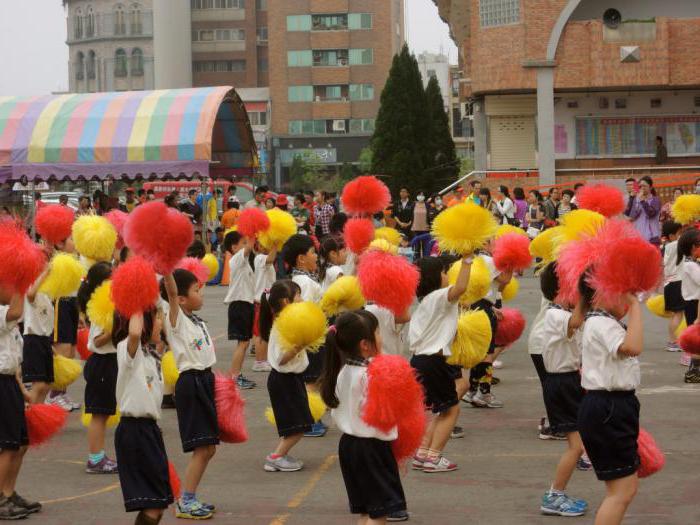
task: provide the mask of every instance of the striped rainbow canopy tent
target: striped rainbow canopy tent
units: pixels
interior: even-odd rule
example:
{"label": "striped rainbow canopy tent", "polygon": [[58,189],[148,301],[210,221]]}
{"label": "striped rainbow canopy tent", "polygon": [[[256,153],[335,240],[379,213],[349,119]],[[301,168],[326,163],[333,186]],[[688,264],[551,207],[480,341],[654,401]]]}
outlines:
{"label": "striped rainbow canopy tent", "polygon": [[258,165],[257,151],[251,127],[242,101],[232,86],[152,91],[76,94],[30,97],[0,97],[0,167],[0,181],[17,180],[26,175],[29,180],[65,179],[146,178],[209,176],[211,163],[216,163],[216,173],[230,175],[249,175]]}

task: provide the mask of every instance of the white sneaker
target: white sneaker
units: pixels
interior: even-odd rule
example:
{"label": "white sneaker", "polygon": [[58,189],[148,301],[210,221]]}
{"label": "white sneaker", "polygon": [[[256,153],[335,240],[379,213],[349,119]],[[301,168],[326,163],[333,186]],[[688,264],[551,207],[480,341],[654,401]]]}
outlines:
{"label": "white sneaker", "polygon": [[69,407],[71,407],[71,411],[76,411],[81,409],[82,405],[81,403],[75,402],[69,397],[67,393],[63,393],[62,396]]}
{"label": "white sneaker", "polygon": [[680,357],[679,363],[681,366],[688,367],[690,366],[691,358],[691,354],[684,352],[683,352]]}
{"label": "white sneaker", "polygon": [[501,369],[503,366],[503,362],[500,360],[495,360],[492,365],[494,369]]}
{"label": "white sneaker", "polygon": [[271,366],[268,361],[255,361],[251,368],[252,372],[270,372],[271,370]]}
{"label": "white sneaker", "polygon": [[52,397],[47,396],[45,404],[50,405],[57,406],[61,408],[67,412],[72,412],[73,410],[72,404],[65,398],[64,394],[60,394]]}
{"label": "white sneaker", "polygon": [[458,469],[458,465],[449,461],[445,456],[441,456],[437,462],[427,461],[424,463],[423,472],[428,473],[450,472]]}
{"label": "white sneaker", "polygon": [[500,401],[498,401],[492,393],[484,394],[479,390],[474,396],[472,400],[472,405],[481,408],[502,408],[504,404]]}

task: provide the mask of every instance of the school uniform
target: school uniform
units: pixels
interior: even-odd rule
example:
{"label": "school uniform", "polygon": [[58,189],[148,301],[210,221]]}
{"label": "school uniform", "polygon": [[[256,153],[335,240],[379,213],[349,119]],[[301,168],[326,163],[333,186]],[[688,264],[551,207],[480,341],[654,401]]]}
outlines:
{"label": "school uniform", "polygon": [[42,382],[50,384],[54,381],[52,338],[54,319],[54,307],[50,298],[42,293],[37,293],[32,303],[25,296],[24,311],[22,378],[24,382]]}
{"label": "school uniform", "polygon": [[618,351],[626,336],[626,326],[606,312],[594,311],[587,315],[582,334],[582,386],[586,391],[579,410],[578,427],[584,445],[599,480],[612,480],[622,478],[635,473],[639,465],[637,442],[639,430],[639,403],[634,391],[640,385],[640,366],[637,358],[619,355]]}
{"label": "school uniform", "polygon": [[[301,299],[305,302],[320,303],[323,294],[321,287],[313,275],[301,270],[295,269],[292,274],[292,280],[299,285],[301,292]],[[315,383],[319,379],[323,367],[323,363],[326,350],[324,345],[318,351],[309,355],[309,365],[302,375],[306,383]]]}
{"label": "school uniform", "polygon": [[326,270],[325,276],[321,287],[324,294],[328,289],[343,273],[343,266],[331,265]]}
{"label": "school uniform", "polygon": [[255,298],[255,276],[252,261],[245,255],[245,250],[241,248],[230,260],[230,278],[228,291],[223,303],[228,304],[228,340],[245,341],[252,339],[255,310],[254,306]]}
{"label": "school uniform", "polygon": [[425,392],[425,405],[434,413],[441,413],[458,404],[458,400],[455,385],[455,369],[447,364],[447,359],[451,354],[450,348],[456,334],[459,312],[457,303],[450,303],[448,299],[449,287],[436,290],[424,297],[412,317],[409,328],[409,342],[412,355],[411,365],[416,371]]}
{"label": "school uniform", "polygon": [[366,424],[361,417],[362,410],[366,401],[368,380],[367,371],[367,361],[351,359],[346,361],[337,378],[336,395],[340,404],[330,412],[337,427],[343,433],[339,445],[339,461],[349,501],[350,512],[354,514],[367,514],[372,519],[377,519],[393,513],[406,510],[406,503],[397,464],[392,451],[391,442],[398,438],[398,432],[395,427],[388,432],[383,432]]}
{"label": "school uniform", "polygon": [[682,288],[680,267],[677,263],[677,241],[673,241],[666,244],[664,248],[664,303],[666,311],[673,312],[683,312],[685,309],[685,301],[682,294]]}
{"label": "school uniform", "polygon": [[[260,322],[260,317],[261,299],[265,292],[271,288],[275,281],[276,277],[276,273],[273,264],[267,264],[267,255],[263,254],[255,255],[254,264],[254,309],[253,336],[258,337],[262,337]],[[268,342],[269,336],[269,331],[263,340]]]}
{"label": "school uniform", "polygon": [[690,258],[686,258],[680,265],[681,288],[681,293],[685,303],[685,314],[686,324],[689,326],[693,324],[697,318],[698,312],[698,301],[700,298],[700,263]]}
{"label": "school uniform", "polygon": [[18,450],[22,447],[28,445],[28,435],[25,414],[25,401],[21,390],[16,378],[16,373],[21,369],[22,357],[22,337],[15,321],[7,322],[7,315],[10,305],[0,305],[0,415],[0,450]]}
{"label": "school uniform", "polygon": [[66,344],[77,345],[77,334],[80,316],[77,295],[74,295],[57,299],[55,303],[55,314],[53,337],[53,342],[59,344]]}
{"label": "school uniform", "polygon": [[580,367],[580,344],[578,333],[568,338],[568,327],[572,313],[554,304],[547,309],[544,317],[542,332],[545,341],[542,356],[546,372],[543,388],[544,399],[548,420],[553,433],[568,433],[577,431],[578,413],[580,404],[584,394],[581,384],[579,371]]}
{"label": "school uniform", "polygon": [[279,335],[273,325],[268,346],[268,361],[272,369],[268,377],[267,386],[279,436],[285,437],[310,431],[314,422],[309,406],[307,392],[304,382],[303,375],[309,364],[308,353],[303,350],[285,364],[280,363],[285,354],[279,340]]}
{"label": "school uniform", "polygon": [[117,345],[118,376],[116,391],[122,416],[115,433],[115,447],[119,471],[119,477],[126,511],[131,512],[146,509],[166,509],[174,500],[169,481],[168,459],[161,431],[157,423],[161,416],[161,406],[163,395],[163,383],[160,367],[159,358],[149,349],[144,349],[140,344],[133,358],[129,355],[127,347],[128,342],[126,338]]}
{"label": "school uniform", "polygon": [[544,317],[551,304],[544,296],[541,301],[541,305],[540,310],[533,321],[528,339],[528,352],[535,368],[542,387],[544,388],[544,381],[547,373],[542,356],[543,350],[545,344],[544,327]]}
{"label": "school uniform", "polygon": [[388,310],[375,304],[369,304],[365,306],[365,310],[371,313],[377,318],[382,341],[382,353],[392,355],[400,355],[405,356],[405,348],[404,331],[405,325],[396,325],[394,314]]}
{"label": "school uniform", "polygon": [[116,350],[110,339],[107,343],[100,347],[96,346],[95,339],[103,334],[103,330],[93,323],[89,329],[88,342],[88,348],[92,353],[86,362],[83,373],[86,382],[84,403],[85,413],[90,414],[112,415],[116,414],[117,407],[116,396],[116,385],[118,373],[118,368]]}
{"label": "school uniform", "polygon": [[198,447],[219,444],[219,433],[214,391],[214,375],[211,369],[216,363],[213,341],[204,321],[193,314],[187,315],[179,308],[177,319],[174,328],[168,317],[164,325],[169,346],[173,353],[180,374],[175,387],[176,407],[180,435],[184,453],[190,452]]}

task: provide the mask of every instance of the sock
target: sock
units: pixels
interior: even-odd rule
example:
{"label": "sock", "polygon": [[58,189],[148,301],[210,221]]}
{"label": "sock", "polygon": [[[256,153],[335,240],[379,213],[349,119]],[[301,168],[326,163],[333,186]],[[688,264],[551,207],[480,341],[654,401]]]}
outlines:
{"label": "sock", "polygon": [[440,456],[440,452],[432,449],[428,449],[427,457],[427,461],[428,460],[434,463],[437,463],[437,461]]}
{"label": "sock", "polygon": [[182,496],[182,500],[185,505],[192,503],[196,501],[196,495],[195,493],[183,491]]}
{"label": "sock", "polygon": [[270,459],[278,459],[284,456],[274,453],[272,453],[269,455]]}
{"label": "sock", "polygon": [[428,453],[428,449],[425,447],[420,447],[417,452],[416,455],[417,458],[424,459],[427,457]]}
{"label": "sock", "polygon": [[553,486],[550,486],[550,488],[549,493],[553,495],[560,495],[565,494],[565,492],[553,488]]}
{"label": "sock", "polygon": [[105,458],[105,454],[104,450],[103,450],[98,453],[94,454],[90,453],[89,456],[89,462],[94,465],[100,462]]}
{"label": "sock", "polygon": [[493,366],[489,363],[480,363],[486,365],[485,368],[484,373],[479,380],[479,389],[482,394],[486,394],[490,393],[491,389],[491,383],[493,371]]}
{"label": "sock", "polygon": [[470,369],[469,380],[469,390],[473,393],[477,392],[479,380],[478,369],[479,364],[477,366]]}

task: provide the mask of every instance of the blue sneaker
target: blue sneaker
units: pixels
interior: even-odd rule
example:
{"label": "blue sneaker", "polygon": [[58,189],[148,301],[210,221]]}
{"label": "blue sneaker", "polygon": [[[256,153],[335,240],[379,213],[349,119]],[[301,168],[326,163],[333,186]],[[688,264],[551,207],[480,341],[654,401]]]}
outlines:
{"label": "blue sneaker", "polygon": [[578,459],[576,466],[576,469],[580,471],[589,471],[593,470],[593,468],[592,464],[589,459],[585,456],[583,456]]}
{"label": "blue sneaker", "polygon": [[185,504],[182,499],[178,499],[176,506],[176,517],[181,519],[200,520],[205,520],[213,518],[213,513],[209,510],[205,509],[199,501],[195,500]]}
{"label": "blue sneaker", "polygon": [[236,378],[236,380],[237,386],[242,390],[251,389],[256,387],[257,385],[255,382],[248,379],[241,374]]}
{"label": "blue sneaker", "polygon": [[313,424],[311,431],[304,433],[304,437],[324,437],[327,431],[327,427],[320,421]]}
{"label": "blue sneaker", "polygon": [[575,517],[584,515],[587,509],[587,503],[581,500],[575,501],[563,493],[556,493],[548,491],[544,495],[542,499],[541,512],[545,515],[555,515],[567,517]]}

